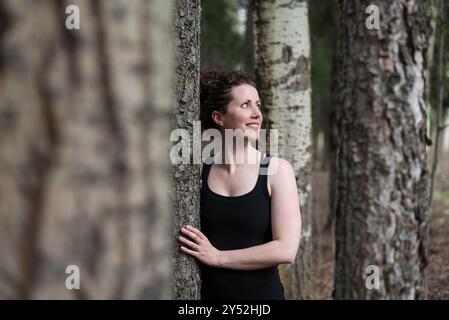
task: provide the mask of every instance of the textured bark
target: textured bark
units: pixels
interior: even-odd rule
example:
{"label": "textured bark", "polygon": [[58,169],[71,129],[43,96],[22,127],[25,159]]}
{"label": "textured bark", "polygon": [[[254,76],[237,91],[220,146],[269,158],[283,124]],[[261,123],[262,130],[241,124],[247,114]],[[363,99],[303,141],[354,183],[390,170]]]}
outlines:
{"label": "textured bark", "polygon": [[311,92],[310,69],[310,45],[308,21],[308,10],[306,1],[297,1],[277,0],[275,1],[255,1],[255,9],[256,51],[256,72],[260,93],[267,111],[266,117],[268,128],[279,130],[279,156],[286,159],[292,164],[296,178],[301,206],[302,220],[302,227],[300,247],[295,263],[288,265],[281,271],[287,299],[303,299],[312,297],[312,288],[310,268],[311,248],[311,214],[312,208],[311,185]]}
{"label": "textured bark", "polygon": [[[49,0],[36,1],[12,0],[1,2],[2,30],[0,36],[0,132],[0,298],[117,299],[156,299],[169,297],[169,202],[170,180],[168,142],[171,115],[172,61],[171,42],[166,40],[171,34],[171,1],[117,0],[90,1],[86,0],[55,1]],[[80,7],[81,30],[65,29],[65,8],[72,3]],[[80,290],[68,290],[65,286],[67,266],[73,264],[80,268]]]}
{"label": "textured bark", "polygon": [[[430,0],[380,0],[376,1],[342,0],[341,5],[341,29],[339,47],[341,51],[339,113],[338,178],[336,224],[336,260],[334,297],[340,299],[425,299],[425,268],[428,257],[428,222],[427,203],[428,171],[426,167],[426,117],[427,55],[428,41],[431,31]],[[372,3],[380,8],[380,30],[368,30],[365,26],[365,8]],[[380,290],[366,288],[366,268],[369,264],[380,268]]]}
{"label": "textured bark", "polygon": [[[193,138],[193,127],[194,121],[199,121],[199,103],[200,41],[200,4],[199,0],[178,1],[175,16],[176,48],[176,83],[174,109],[175,128],[186,129]],[[174,165],[174,176],[175,182],[172,196],[175,204],[174,209],[174,223],[173,238],[178,237],[180,228],[187,224],[200,228],[199,217],[200,165],[184,165]],[[200,279],[198,266],[195,260],[188,255],[180,252],[178,244],[175,244],[172,264],[173,268],[172,297],[176,299],[200,299]],[[190,163],[194,163],[192,154]]]}

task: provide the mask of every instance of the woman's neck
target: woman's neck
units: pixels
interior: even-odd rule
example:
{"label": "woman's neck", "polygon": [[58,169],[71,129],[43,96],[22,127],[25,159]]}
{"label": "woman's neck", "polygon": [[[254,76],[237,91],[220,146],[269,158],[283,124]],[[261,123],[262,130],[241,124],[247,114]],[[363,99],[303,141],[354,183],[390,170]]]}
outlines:
{"label": "woman's neck", "polygon": [[[216,162],[230,173],[235,172],[237,168],[244,166],[250,165],[254,165],[259,164],[260,152],[255,148],[249,143],[245,143],[243,147],[241,146],[238,147],[235,145],[230,148],[223,146],[222,150],[216,157]],[[221,164],[220,160],[221,158]]]}

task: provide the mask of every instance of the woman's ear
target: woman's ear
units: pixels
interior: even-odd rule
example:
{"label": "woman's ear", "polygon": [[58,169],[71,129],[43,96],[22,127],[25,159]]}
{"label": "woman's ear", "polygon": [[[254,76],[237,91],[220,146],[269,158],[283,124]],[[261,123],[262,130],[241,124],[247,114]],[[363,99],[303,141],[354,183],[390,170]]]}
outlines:
{"label": "woman's ear", "polygon": [[223,126],[224,124],[224,122],[223,117],[221,113],[217,111],[213,111],[211,117],[212,115],[212,120],[219,126]]}

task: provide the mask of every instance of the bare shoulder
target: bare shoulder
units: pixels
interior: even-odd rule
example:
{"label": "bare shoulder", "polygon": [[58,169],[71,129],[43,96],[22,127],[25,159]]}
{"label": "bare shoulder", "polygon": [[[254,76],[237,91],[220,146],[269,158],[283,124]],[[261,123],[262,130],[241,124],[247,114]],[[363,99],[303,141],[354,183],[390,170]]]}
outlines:
{"label": "bare shoulder", "polygon": [[273,190],[282,190],[286,188],[296,188],[296,180],[295,176],[294,171],[291,164],[287,160],[277,157],[272,157],[269,164],[268,169],[268,192],[271,197]]}
{"label": "bare shoulder", "polygon": [[272,179],[283,179],[288,178],[293,176],[294,178],[294,171],[291,164],[286,160],[282,158],[276,157],[273,156],[270,161],[268,169],[268,176]]}

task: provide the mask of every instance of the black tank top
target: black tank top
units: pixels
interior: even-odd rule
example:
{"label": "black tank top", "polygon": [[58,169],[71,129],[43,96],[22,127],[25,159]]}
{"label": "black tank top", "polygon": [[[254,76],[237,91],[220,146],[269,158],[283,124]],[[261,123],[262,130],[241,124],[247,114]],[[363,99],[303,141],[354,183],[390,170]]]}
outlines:
{"label": "black tank top", "polygon": [[[267,188],[267,173],[270,156],[262,157],[257,183],[251,191],[243,195],[232,197],[225,196],[215,193],[209,188],[208,179],[211,166],[204,162],[202,172],[201,205],[201,230],[206,235],[213,246],[220,250],[228,250],[241,249],[259,245],[272,241],[271,216],[271,201]],[[201,276],[202,280],[201,293],[201,299],[206,300],[239,299],[284,299],[284,291],[279,276],[277,266],[256,270],[237,270],[211,267],[201,264]]]}

